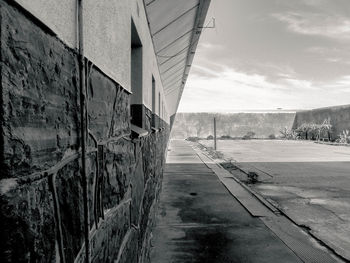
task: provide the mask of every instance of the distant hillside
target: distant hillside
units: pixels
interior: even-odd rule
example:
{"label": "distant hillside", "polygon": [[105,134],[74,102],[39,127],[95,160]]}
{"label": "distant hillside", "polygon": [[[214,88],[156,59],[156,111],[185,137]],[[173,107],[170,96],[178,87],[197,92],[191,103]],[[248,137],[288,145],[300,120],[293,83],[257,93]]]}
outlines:
{"label": "distant hillside", "polygon": [[270,134],[280,135],[279,131],[285,127],[289,129],[292,128],[295,117],[295,113],[284,113],[279,112],[277,113],[229,113],[225,114],[213,113],[178,113],[176,117],[171,136],[174,138],[186,138],[191,136],[206,137],[209,135],[213,135],[213,118],[216,117],[217,125],[217,136],[228,135],[232,137],[241,137],[250,132],[254,132],[257,138],[267,138]]}

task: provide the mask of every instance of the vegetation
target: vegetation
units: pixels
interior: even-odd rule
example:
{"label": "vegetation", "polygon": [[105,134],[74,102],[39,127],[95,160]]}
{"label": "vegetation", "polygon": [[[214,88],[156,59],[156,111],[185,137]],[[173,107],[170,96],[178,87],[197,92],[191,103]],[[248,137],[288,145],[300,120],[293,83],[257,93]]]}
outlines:
{"label": "vegetation", "polygon": [[[272,133],[266,137],[272,140],[278,138],[289,140],[310,140],[327,142],[334,142],[344,144],[350,144],[350,130],[343,130],[338,136],[334,133],[330,118],[326,118],[321,124],[312,122],[308,123],[304,123],[295,129],[290,129],[286,127],[280,130],[280,135],[278,136]],[[248,131],[241,139],[246,140],[254,139],[256,137],[256,133],[252,131]],[[217,138],[223,140],[230,140],[237,139],[240,137],[233,137],[230,135],[223,135]],[[200,139],[205,139],[198,136],[189,136],[186,140],[194,142],[198,142]],[[205,138],[208,140],[212,140],[215,138],[211,134]],[[197,135],[201,134],[200,133],[200,127],[197,131]],[[229,133],[223,133],[226,134],[231,134]],[[336,128],[333,129],[336,130]]]}
{"label": "vegetation", "polygon": [[286,128],[288,127],[283,128],[285,129],[280,130],[282,140],[283,139],[292,140],[296,140],[300,138],[299,134],[295,131],[297,130],[289,129]]}
{"label": "vegetation", "polygon": [[291,127],[294,121],[295,113],[229,113],[225,114],[213,113],[176,113],[176,121],[173,126],[172,133],[172,138],[176,138],[180,139],[190,137],[196,137],[205,138],[210,135],[213,135],[213,118],[216,117],[218,138],[222,135],[229,135],[234,138],[241,138],[250,131],[254,131],[256,133],[254,137],[257,138],[266,138],[271,134],[278,134],[281,127],[287,126]]}
{"label": "vegetation", "polygon": [[255,133],[251,131],[249,131],[248,133],[247,131],[247,135],[246,133],[242,138],[243,140],[247,140],[252,139],[255,135]]}
{"label": "vegetation", "polygon": [[290,139],[294,140],[301,139],[310,140],[314,140],[318,141],[323,140],[331,141],[332,125],[330,122],[330,119],[325,119],[322,124],[310,123],[304,123],[297,128],[298,129],[287,129],[287,127],[283,128],[285,129],[280,130],[281,136],[281,138],[286,139]]}
{"label": "vegetation", "polygon": [[321,125],[319,128],[319,138],[321,138],[322,133],[323,135],[326,134],[327,136],[328,141],[332,141],[331,140],[332,124],[330,123],[330,119],[326,119]]}
{"label": "vegetation", "polygon": [[311,131],[314,124],[303,123],[301,126],[299,126],[296,130],[299,134],[301,137],[304,133],[305,137],[306,141],[307,140],[309,139],[309,135],[308,137],[310,131]]}
{"label": "vegetation", "polygon": [[191,137],[188,137],[186,140],[193,142],[197,142],[201,139],[198,137],[193,137],[195,136]]}
{"label": "vegetation", "polygon": [[271,134],[267,137],[272,140],[276,139],[276,138],[275,134]]}
{"label": "vegetation", "polygon": [[339,138],[337,140],[338,143],[346,144],[350,144],[350,135],[349,130],[344,130],[340,135],[339,133]]}
{"label": "vegetation", "polygon": [[248,179],[248,183],[254,184],[258,182],[258,174],[254,172],[249,172],[247,175]]}

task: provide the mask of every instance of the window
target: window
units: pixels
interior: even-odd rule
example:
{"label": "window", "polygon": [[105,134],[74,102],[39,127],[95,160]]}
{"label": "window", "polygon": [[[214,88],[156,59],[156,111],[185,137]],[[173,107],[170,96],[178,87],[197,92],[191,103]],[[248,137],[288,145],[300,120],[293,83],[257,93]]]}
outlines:
{"label": "window", "polygon": [[159,91],[158,96],[158,115],[160,118],[161,114],[161,96]]}
{"label": "window", "polygon": [[164,100],[162,103],[162,114],[161,118],[164,119],[165,114],[164,109]]}
{"label": "window", "polygon": [[131,83],[131,90],[132,94],[131,99],[131,123],[142,128],[144,127],[144,111],[143,106],[142,69],[143,62],[142,58],[143,54],[142,48],[142,44],[135,25],[132,19],[131,24]]}
{"label": "window", "polygon": [[152,74],[152,127],[156,128],[156,117],[155,113],[156,109],[156,85],[155,80]]}

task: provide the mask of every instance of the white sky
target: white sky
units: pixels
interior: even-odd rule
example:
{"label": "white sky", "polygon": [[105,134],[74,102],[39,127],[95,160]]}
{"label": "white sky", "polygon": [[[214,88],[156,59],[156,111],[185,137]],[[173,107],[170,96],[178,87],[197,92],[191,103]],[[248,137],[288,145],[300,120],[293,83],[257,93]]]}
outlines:
{"label": "white sky", "polygon": [[203,31],[188,80],[179,107],[179,112],[233,112],[239,110],[269,110],[278,108],[289,109],[306,109],[345,104],[350,104],[350,0],[212,0],[207,19],[216,18],[216,29],[207,29]]}

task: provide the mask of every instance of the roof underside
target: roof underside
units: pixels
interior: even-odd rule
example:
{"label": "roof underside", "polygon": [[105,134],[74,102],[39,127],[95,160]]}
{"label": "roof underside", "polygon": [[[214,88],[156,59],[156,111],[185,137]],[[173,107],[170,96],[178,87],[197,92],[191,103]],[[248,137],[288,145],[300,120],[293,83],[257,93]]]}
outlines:
{"label": "roof underside", "polygon": [[147,15],[151,34],[153,41],[165,94],[170,115],[176,112],[193,58],[209,5],[210,0],[144,0]]}

